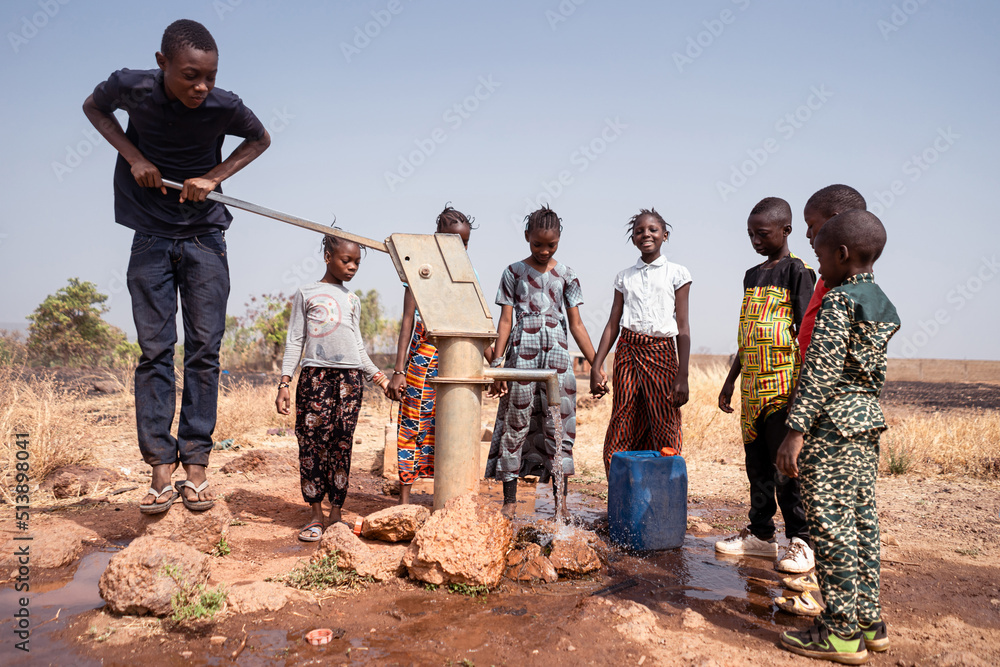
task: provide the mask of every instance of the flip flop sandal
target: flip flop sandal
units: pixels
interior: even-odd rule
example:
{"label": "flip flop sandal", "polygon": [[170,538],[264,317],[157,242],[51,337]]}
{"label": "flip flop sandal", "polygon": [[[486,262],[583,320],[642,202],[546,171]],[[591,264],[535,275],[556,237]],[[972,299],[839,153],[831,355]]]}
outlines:
{"label": "flip flop sandal", "polygon": [[780,597],[774,598],[774,602],[779,609],[788,613],[801,616],[813,617],[821,614],[823,608],[815,600],[808,591],[806,591],[797,596],[789,597]]}
{"label": "flip flop sandal", "polygon": [[185,507],[191,511],[204,511],[209,509],[214,506],[215,500],[191,500],[182,492],[185,487],[192,489],[197,495],[206,489],[209,483],[207,479],[201,484],[196,486],[188,480],[183,480],[174,484]]}
{"label": "flip flop sandal", "polygon": [[321,540],[324,530],[323,523],[316,521],[308,524],[299,532],[298,539],[304,542],[316,542]]}
{"label": "flip flop sandal", "polygon": [[815,591],[819,591],[819,585],[815,573],[809,573],[799,576],[782,578],[781,582],[784,588],[798,592]]}
{"label": "flip flop sandal", "polygon": [[[158,491],[151,487],[147,493],[154,496],[154,502],[149,504],[139,504],[140,513],[147,514],[157,514],[165,512],[169,509],[178,496],[172,485],[169,485]],[[163,503],[156,502],[162,494],[171,493],[170,499]]]}

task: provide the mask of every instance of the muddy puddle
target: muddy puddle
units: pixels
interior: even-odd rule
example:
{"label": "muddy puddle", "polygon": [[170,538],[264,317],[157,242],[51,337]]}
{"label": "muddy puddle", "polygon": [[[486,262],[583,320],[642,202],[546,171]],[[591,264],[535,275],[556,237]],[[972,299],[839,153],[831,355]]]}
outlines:
{"label": "muddy puddle", "polygon": [[[714,553],[714,539],[687,535],[682,549],[636,554],[610,549],[608,569],[596,577],[538,586],[509,586],[502,592],[479,598],[422,591],[375,590],[357,595],[355,612],[306,611],[282,618],[284,626],[295,625],[294,629],[276,629],[268,618],[254,628],[246,627],[247,643],[235,663],[240,665],[369,664],[413,664],[440,663],[443,646],[454,655],[475,656],[477,652],[492,653],[498,636],[517,636],[531,619],[570,613],[579,600],[590,595],[633,600],[656,610],[666,603],[675,607],[691,606],[717,625],[731,625],[733,621],[774,626],[795,625],[795,619],[775,612],[770,598],[782,593],[770,559],[722,557]],[[32,626],[31,653],[4,657],[3,664],[97,665],[97,661],[87,658],[85,640],[74,635],[87,631],[82,626],[65,631],[77,615],[104,606],[98,592],[98,580],[116,550],[106,549],[85,555],[70,576],[33,588],[31,596]],[[156,665],[212,665],[235,664],[230,655],[241,637],[240,627],[218,628],[230,636],[223,648],[182,657],[176,643],[156,660]],[[567,501],[575,525],[590,528],[606,525],[606,505],[601,499],[571,490]],[[540,484],[523,495],[523,510],[517,524],[552,519],[554,512],[552,486]],[[336,638],[327,646],[313,647],[304,640],[304,632],[318,626],[333,628]],[[373,621],[371,629],[347,631],[337,625],[351,626],[353,613]],[[14,610],[18,594],[8,588],[0,592],[0,607]],[[541,646],[559,639],[555,633],[552,637],[533,637]]]}
{"label": "muddy puddle", "polygon": [[[39,585],[33,585],[29,594],[32,629],[29,643],[30,653],[25,653],[12,648],[3,659],[3,664],[26,665],[40,665],[47,664],[84,666],[101,664],[75,654],[72,647],[53,639],[54,635],[65,628],[75,615],[104,606],[104,602],[98,592],[98,582],[108,563],[118,549],[108,549],[93,552],[81,558],[70,578],[52,581]],[[18,598],[25,595],[5,587],[0,593],[0,609],[13,610],[18,609]],[[13,631],[13,626],[9,622],[4,625]]]}

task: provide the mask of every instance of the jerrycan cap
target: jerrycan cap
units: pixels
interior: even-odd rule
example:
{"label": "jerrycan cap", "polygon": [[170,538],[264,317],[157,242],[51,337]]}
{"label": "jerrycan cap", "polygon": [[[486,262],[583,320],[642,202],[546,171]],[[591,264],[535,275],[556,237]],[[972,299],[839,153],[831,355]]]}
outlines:
{"label": "jerrycan cap", "polygon": [[666,457],[675,456],[679,456],[680,452],[672,447],[666,446],[660,449],[660,454]]}

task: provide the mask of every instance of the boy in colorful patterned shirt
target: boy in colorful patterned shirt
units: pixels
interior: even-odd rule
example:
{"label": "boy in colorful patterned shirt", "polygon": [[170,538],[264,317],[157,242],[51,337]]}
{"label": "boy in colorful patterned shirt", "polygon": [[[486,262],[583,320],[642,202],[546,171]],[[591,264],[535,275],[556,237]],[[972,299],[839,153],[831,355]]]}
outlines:
{"label": "boy in colorful patterned shirt", "polygon": [[867,660],[867,650],[884,651],[889,647],[885,624],[882,620],[879,601],[880,556],[879,527],[874,491],[878,462],[880,433],[887,427],[878,400],[885,380],[887,343],[901,325],[894,306],[874,281],[873,265],[885,245],[886,231],[875,215],[855,209],[828,220],[814,239],[820,274],[829,291],[823,300],[799,383],[799,392],[787,421],[789,431],[778,452],[777,466],[786,476],[801,479],[802,494],[813,543],[820,589],[826,607],[813,628],[782,633],[781,646],[798,654],[848,664],[859,664]]}
{"label": "boy in colorful patterned shirt", "polygon": [[767,197],[752,209],[747,222],[747,230],[755,250],[768,260],[746,271],[738,337],[739,351],[719,396],[719,407],[726,413],[734,412],[730,404],[737,376],[741,376],[741,426],[746,458],[746,470],[751,489],[749,524],[741,533],[715,543],[716,550],[722,554],[778,557],[774,518],[779,506],[785,523],[785,535],[791,542],[784,555],[776,560],[776,570],[803,574],[813,568],[813,557],[809,544],[809,534],[797,482],[779,474],[774,464],[777,450],[786,432],[785,422],[790,394],[796,382],[801,358],[795,337],[813,291],[815,274],[803,261],[790,253],[787,240],[792,228],[792,214],[788,203],[781,198]]}

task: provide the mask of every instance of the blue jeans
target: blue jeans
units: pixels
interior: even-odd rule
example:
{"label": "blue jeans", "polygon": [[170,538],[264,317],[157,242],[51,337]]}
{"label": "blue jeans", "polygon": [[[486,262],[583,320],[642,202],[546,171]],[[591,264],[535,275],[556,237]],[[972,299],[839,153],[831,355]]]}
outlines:
{"label": "blue jeans", "polygon": [[[135,404],[139,446],[144,459],[150,465],[181,463],[207,466],[213,442],[211,437],[215,429],[220,368],[219,353],[225,326],[226,306],[230,288],[226,243],[222,231],[213,231],[193,238],[168,239],[135,232],[127,274],[127,283],[132,301],[133,316],[142,353],[135,374]],[[184,332],[184,371],[181,409],[176,439],[170,433],[175,410],[174,347],[177,341],[176,318],[178,292],[181,300]]]}

